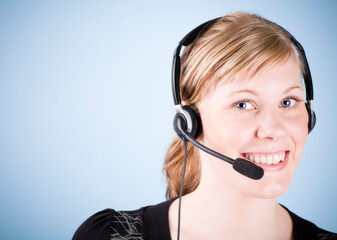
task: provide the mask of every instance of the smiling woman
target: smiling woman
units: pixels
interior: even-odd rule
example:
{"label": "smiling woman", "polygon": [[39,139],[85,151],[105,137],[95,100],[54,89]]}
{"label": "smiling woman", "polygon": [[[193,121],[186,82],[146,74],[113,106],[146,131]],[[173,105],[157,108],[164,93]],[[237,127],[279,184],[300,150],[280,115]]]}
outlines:
{"label": "smiling woman", "polygon": [[[223,83],[217,87],[196,104],[203,124],[203,132],[198,140],[216,151],[223,153],[234,158],[241,158],[248,159],[264,169],[264,176],[258,183],[242,176],[233,171],[230,166],[206,155],[201,158],[203,168],[212,170],[208,173],[201,172],[207,180],[211,174],[212,181],[221,182],[240,192],[259,198],[276,198],[285,192],[289,185],[295,169],[300,159],[308,132],[308,114],[303,99],[303,91],[301,87],[301,75],[298,60],[292,54],[288,59],[278,64],[268,73],[255,80],[240,79],[230,82]],[[208,186],[216,186],[211,181]],[[218,171],[219,177],[213,174]]]}
{"label": "smiling woman", "polygon": [[[175,138],[167,152],[164,169],[166,173],[168,183],[167,194],[169,201],[153,206],[146,207],[133,211],[116,211],[109,209],[95,214],[82,224],[74,235],[74,240],[97,239],[208,239],[336,239],[337,235],[319,228],[312,223],[299,217],[276,202],[276,198],[286,191],[301,157],[308,133],[315,126],[315,116],[311,107],[312,87],[310,72],[304,53],[299,43],[285,30],[276,24],[256,15],[245,13],[233,13],[201,25],[186,36],[180,43],[175,53],[173,71],[173,93],[177,111],[174,123],[175,129],[179,137]],[[304,100],[304,91],[301,78],[305,78],[306,100]],[[181,59],[179,55],[182,46],[186,46]],[[235,170],[228,164],[218,158],[233,164]]]}

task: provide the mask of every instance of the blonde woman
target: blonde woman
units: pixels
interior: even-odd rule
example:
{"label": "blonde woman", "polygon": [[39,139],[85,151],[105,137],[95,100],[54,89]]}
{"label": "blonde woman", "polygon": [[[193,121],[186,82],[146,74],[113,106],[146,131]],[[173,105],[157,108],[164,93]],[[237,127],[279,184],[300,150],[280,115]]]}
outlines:
{"label": "blonde woman", "polygon": [[[164,167],[168,184],[167,193],[168,201],[154,206],[149,206],[133,211],[117,211],[107,209],[92,216],[81,225],[73,237],[74,240],[97,239],[181,239],[186,240],[213,239],[254,239],[259,240],[282,239],[337,239],[337,235],[319,228],[312,223],[299,217],[276,202],[276,198],[282,195],[287,189],[301,157],[307,136],[315,124],[315,115],[311,106],[313,90],[309,68],[301,45],[283,28],[257,15],[245,13],[232,13],[204,24],[195,29],[181,41],[175,53],[173,72],[173,92],[177,113],[174,120],[174,126],[178,136],[174,138],[167,152]],[[180,60],[180,50],[186,45]],[[305,85],[301,85],[303,76]]]}

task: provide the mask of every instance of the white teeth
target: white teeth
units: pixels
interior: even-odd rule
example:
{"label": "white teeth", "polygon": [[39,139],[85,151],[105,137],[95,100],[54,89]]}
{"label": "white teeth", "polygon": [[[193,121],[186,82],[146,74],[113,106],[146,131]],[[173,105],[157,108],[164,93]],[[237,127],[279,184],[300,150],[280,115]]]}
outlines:
{"label": "white teeth", "polygon": [[262,162],[265,160],[262,160],[266,158],[263,156],[260,157],[262,158],[256,157],[255,158],[255,162],[258,163]]}
{"label": "white teeth", "polygon": [[244,154],[245,157],[251,161],[258,163],[269,164],[277,164],[280,162],[284,161],[285,156],[285,152],[284,151],[280,154],[266,155],[257,155],[251,154],[253,155],[248,154]]}
{"label": "white teeth", "polygon": [[267,160],[267,164],[272,164],[273,162],[273,157],[272,156],[268,156]]}
{"label": "white teeth", "polygon": [[266,157],[265,156],[261,156],[261,163],[266,163]]}

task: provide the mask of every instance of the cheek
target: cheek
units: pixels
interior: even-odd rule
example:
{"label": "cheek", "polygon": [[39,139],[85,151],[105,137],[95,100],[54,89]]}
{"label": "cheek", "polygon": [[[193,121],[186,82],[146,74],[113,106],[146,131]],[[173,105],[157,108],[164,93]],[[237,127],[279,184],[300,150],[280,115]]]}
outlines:
{"label": "cheek", "polygon": [[209,114],[205,114],[202,118],[203,132],[202,136],[200,140],[207,146],[211,147],[215,150],[224,154],[229,154],[235,150],[239,146],[249,137],[251,131],[248,130],[249,127],[247,121],[235,119],[231,118],[229,114],[217,113],[217,111],[215,115],[213,111],[213,115]]}
{"label": "cheek", "polygon": [[290,136],[294,145],[294,151],[293,155],[294,163],[292,172],[294,172],[298,165],[302,156],[303,151],[308,134],[308,115],[304,114],[296,120],[289,126],[289,130]]}
{"label": "cheek", "polygon": [[290,137],[291,137],[297,148],[299,147],[303,147],[306,141],[306,139],[308,135],[308,114],[306,110],[302,110],[300,114],[299,113],[296,117],[289,119],[286,123],[286,127]]}

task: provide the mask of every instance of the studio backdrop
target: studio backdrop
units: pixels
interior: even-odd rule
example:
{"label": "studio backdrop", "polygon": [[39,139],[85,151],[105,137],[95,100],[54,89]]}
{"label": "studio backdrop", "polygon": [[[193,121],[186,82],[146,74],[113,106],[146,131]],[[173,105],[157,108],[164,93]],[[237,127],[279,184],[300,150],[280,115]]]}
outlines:
{"label": "studio backdrop", "polygon": [[291,32],[303,46],[306,52],[313,78],[314,90],[314,107],[317,117],[316,127],[309,135],[302,159],[288,191],[278,201],[300,216],[310,220],[320,227],[337,232],[337,159],[335,151],[337,139],[336,74],[337,2],[332,0],[314,1],[221,0],[198,1],[133,1],[129,0],[67,1],[62,0],[40,1],[2,0],[0,4],[0,226],[0,239],[21,239],[48,240],[70,239],[77,228],[91,214],[106,208],[125,210],[158,203],[165,200],[166,184],[161,171],[165,154],[174,134],[172,126],[174,111],[171,90],[171,63],[174,50],[181,38],[194,27],[208,20],[235,11],[244,11],[258,14],[279,24]]}

